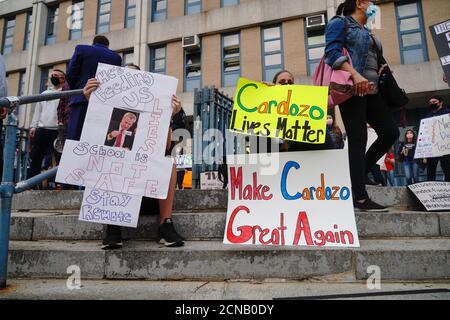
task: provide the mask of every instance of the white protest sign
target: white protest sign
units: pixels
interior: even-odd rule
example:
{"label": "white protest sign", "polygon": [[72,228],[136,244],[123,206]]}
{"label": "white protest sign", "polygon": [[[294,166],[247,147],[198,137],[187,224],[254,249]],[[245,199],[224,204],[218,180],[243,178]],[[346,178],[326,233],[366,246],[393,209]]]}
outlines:
{"label": "white protest sign", "polygon": [[138,223],[139,213],[142,197],[140,196],[135,196],[96,189],[86,188],[84,192],[79,218],[79,220],[89,222],[105,224],[117,225],[136,228]]}
{"label": "white protest sign", "polygon": [[[367,137],[366,152],[367,152],[371,146],[378,138],[378,136],[376,132],[372,127],[368,127],[367,129],[368,139]],[[375,163],[380,166],[381,166],[384,164],[384,160],[385,156],[383,156]]]}
{"label": "white protest sign", "polygon": [[193,159],[192,158],[192,154],[187,154],[183,155],[177,155],[175,156],[175,160],[176,168],[179,169],[183,169],[192,168],[192,163]]}
{"label": "white protest sign", "polygon": [[419,200],[423,204],[427,211],[450,210],[450,182],[446,182],[438,181],[433,182],[423,182],[410,185],[408,187],[415,195]]}
{"label": "white protest sign", "polygon": [[148,162],[144,163],[136,158],[136,154],[128,150],[76,141],[70,140],[66,140],[63,153],[57,175],[57,182],[74,185],[87,187],[139,196],[144,196],[162,199],[166,199],[173,162],[173,159],[167,157],[155,158],[148,157]]}
{"label": "white protest sign", "polygon": [[[57,182],[87,187],[80,213],[80,220],[136,227],[142,195],[160,199],[166,199],[173,163],[173,159],[165,157],[167,138],[172,111],[171,100],[176,91],[178,80],[172,77],[99,63],[96,77],[101,83],[98,89],[91,95],[80,141],[66,140],[56,179]],[[130,200],[122,208],[116,208],[118,204],[106,202],[92,203],[93,193],[105,191]],[[118,210],[123,215],[107,215]],[[93,215],[93,211],[102,212],[103,216]]]}
{"label": "white protest sign", "polygon": [[258,154],[227,156],[229,176],[228,207],[224,240],[225,244],[265,245],[331,247],[359,247],[359,242],[354,213],[351,191],[348,156],[346,150],[326,150],[318,151],[279,153],[280,169],[275,175],[261,175],[261,165],[257,164]]}
{"label": "white protest sign", "polygon": [[223,189],[223,182],[221,182],[218,178],[218,172],[216,171],[212,171],[208,172],[204,172],[200,174],[200,187],[202,190],[206,190]]}
{"label": "white protest sign", "polygon": [[100,84],[99,88],[91,94],[90,103],[97,103],[103,105],[108,105],[114,107],[140,111],[148,111],[147,107],[158,99],[160,106],[165,107],[170,106],[172,95],[176,92],[177,80],[173,77],[127,68],[120,67],[99,63],[97,68],[96,77]]}
{"label": "white protest sign", "polygon": [[450,114],[446,114],[444,115],[438,116],[421,120],[420,128],[418,138],[414,159],[439,157],[450,154]]}

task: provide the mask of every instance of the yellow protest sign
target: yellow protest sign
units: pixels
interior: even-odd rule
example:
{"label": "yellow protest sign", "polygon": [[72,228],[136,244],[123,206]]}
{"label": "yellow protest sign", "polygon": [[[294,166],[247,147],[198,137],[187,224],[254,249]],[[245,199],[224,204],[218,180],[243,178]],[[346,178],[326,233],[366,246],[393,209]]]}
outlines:
{"label": "yellow protest sign", "polygon": [[325,143],[326,123],[328,100],[328,87],[295,85],[284,85],[270,86],[266,84],[249,80],[241,77],[238,83],[230,126],[230,130],[234,132],[295,141],[316,144]]}

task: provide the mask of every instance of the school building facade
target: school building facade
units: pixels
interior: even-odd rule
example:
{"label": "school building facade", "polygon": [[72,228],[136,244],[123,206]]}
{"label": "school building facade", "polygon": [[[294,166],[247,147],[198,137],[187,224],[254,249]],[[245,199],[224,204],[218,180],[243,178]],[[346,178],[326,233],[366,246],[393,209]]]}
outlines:
{"label": "school building facade", "polygon": [[[298,84],[310,84],[312,75],[323,53],[325,43],[324,30],[326,22],[333,17],[340,0],[74,0],[67,1],[37,0],[5,0],[0,2],[0,44],[7,68],[9,95],[35,94],[43,91],[48,83],[48,73],[53,68],[65,69],[77,44],[91,44],[95,34],[103,34],[110,39],[110,47],[122,55],[124,63],[133,62],[143,69],[173,76],[179,79],[178,93],[187,114],[192,116],[194,87],[214,86],[233,97],[237,80],[240,76],[255,80],[271,81],[274,74],[281,69],[292,71]],[[441,94],[448,104],[450,100],[450,89],[443,79],[443,74],[428,26],[449,19],[450,0],[411,0],[403,1],[382,0],[374,2],[381,7],[381,17],[375,33],[383,43],[385,57],[393,68],[398,82],[405,88],[411,99],[408,109],[408,125],[415,126],[423,115],[428,112],[427,101],[432,94]],[[29,127],[33,110],[32,106],[23,106],[19,113],[20,126]]]}

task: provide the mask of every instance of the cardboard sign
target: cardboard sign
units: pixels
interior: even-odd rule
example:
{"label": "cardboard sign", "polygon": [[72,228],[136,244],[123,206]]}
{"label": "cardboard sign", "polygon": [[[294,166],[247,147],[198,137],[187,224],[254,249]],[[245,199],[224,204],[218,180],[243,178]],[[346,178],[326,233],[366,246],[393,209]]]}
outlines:
{"label": "cardboard sign", "polygon": [[82,221],[124,226],[136,228],[138,223],[139,213],[142,197],[119,193],[110,192],[97,189],[86,188],[84,192],[79,218]]}
{"label": "cardboard sign", "polygon": [[346,150],[318,151],[279,153],[280,169],[271,175],[263,175],[260,164],[252,164],[259,155],[253,154],[245,156],[227,156],[227,163],[229,168],[228,205],[225,233],[223,243],[228,244],[294,246],[329,247],[359,247],[359,242],[354,213],[351,191],[348,157]]}
{"label": "cardboard sign", "polygon": [[200,188],[203,190],[208,190],[223,189],[223,182],[221,182],[218,178],[218,172],[216,171],[212,171],[208,172],[204,172],[200,174]]}
{"label": "cardboard sign", "polygon": [[414,157],[415,159],[439,157],[450,154],[450,114],[445,114],[447,115],[438,116],[421,120],[420,128],[418,137],[418,141]]}
{"label": "cardboard sign", "polygon": [[270,86],[266,84],[249,80],[244,78],[240,78],[236,91],[232,116],[230,124],[230,130],[239,133],[269,137],[315,144],[324,143],[325,139],[328,101],[328,87],[292,85],[280,86]]}
{"label": "cardboard sign", "polygon": [[449,80],[449,88],[450,86],[450,20],[439,23],[435,25],[430,26],[430,31],[432,35],[435,46],[444,72]]}
{"label": "cardboard sign", "polygon": [[450,182],[445,182],[437,181],[435,182],[423,182],[410,185],[408,187],[425,207],[427,211],[450,210]]}
{"label": "cardboard sign", "polygon": [[99,64],[96,77],[101,83],[98,89],[91,95],[80,141],[66,140],[56,178],[57,182],[87,187],[86,188],[80,212],[80,220],[101,223],[136,227],[142,195],[160,199],[166,199],[173,163],[173,159],[165,157],[165,150],[172,111],[171,102],[172,96],[176,91],[178,80],[171,77],[121,67]]}

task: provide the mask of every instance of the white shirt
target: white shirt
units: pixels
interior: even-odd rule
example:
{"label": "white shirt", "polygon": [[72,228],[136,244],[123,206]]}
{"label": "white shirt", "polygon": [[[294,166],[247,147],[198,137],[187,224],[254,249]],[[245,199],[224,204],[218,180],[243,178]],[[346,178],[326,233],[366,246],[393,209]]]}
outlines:
{"label": "white shirt", "polygon": [[[43,101],[36,104],[34,113],[30,127],[33,128],[57,129],[57,109],[60,99],[55,100]],[[57,92],[62,90],[51,88],[41,93],[52,93]]]}

